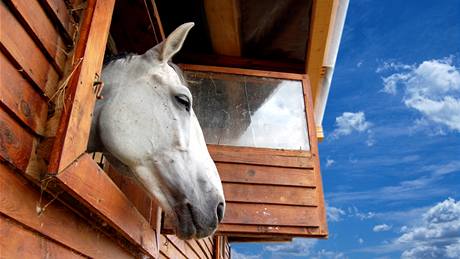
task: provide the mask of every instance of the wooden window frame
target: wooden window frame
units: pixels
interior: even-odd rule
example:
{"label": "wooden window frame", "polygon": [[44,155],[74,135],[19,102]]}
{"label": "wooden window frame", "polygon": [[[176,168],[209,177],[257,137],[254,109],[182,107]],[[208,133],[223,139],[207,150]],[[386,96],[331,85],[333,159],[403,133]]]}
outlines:
{"label": "wooden window frame", "polygon": [[127,197],[110,178],[86,152],[96,95],[94,88],[94,82],[98,79],[102,69],[104,55],[114,8],[116,0],[88,0],[83,19],[80,25],[79,37],[76,45],[72,61],[72,71],[66,91],[64,106],[51,152],[50,162],[48,168],[48,175],[54,178],[62,189],[66,191],[120,234],[141,252],[155,258],[159,255],[159,239],[160,214],[156,212],[156,220],[152,221],[155,226],[153,227],[135,207]]}

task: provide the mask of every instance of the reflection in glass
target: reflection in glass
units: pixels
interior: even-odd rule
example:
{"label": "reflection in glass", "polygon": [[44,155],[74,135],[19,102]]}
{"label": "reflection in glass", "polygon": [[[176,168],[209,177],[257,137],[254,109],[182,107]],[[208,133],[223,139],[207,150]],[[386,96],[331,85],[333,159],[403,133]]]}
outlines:
{"label": "reflection in glass", "polygon": [[208,144],[213,144],[299,150],[309,150],[305,110],[304,106],[302,86],[300,81],[228,74],[190,71],[183,71],[193,96],[193,108],[197,116]]}

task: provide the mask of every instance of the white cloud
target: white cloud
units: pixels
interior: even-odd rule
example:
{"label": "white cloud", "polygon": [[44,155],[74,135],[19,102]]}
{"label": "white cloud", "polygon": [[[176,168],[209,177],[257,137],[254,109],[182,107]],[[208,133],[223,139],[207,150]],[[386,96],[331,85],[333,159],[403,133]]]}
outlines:
{"label": "white cloud", "polygon": [[397,72],[382,78],[384,86],[383,91],[393,95],[398,92],[398,86],[401,86],[404,94],[403,101],[406,107],[416,110],[421,113],[423,119],[430,122],[435,125],[441,125],[451,130],[460,132],[460,70],[453,65],[453,57],[425,61],[417,66],[400,64],[398,65],[383,65],[382,69],[377,69],[377,72],[384,72],[390,67],[399,72]]}
{"label": "white cloud", "polygon": [[359,244],[363,244],[364,242],[365,241],[361,238],[359,238],[358,241]]}
{"label": "white cloud", "polygon": [[264,247],[264,250],[267,251],[278,254],[281,254],[295,256],[307,256],[311,254],[313,247],[317,244],[317,240],[313,239],[299,238],[294,238],[291,242],[280,244],[272,245],[268,245]]}
{"label": "white cloud", "polygon": [[421,222],[415,226],[406,228],[403,234],[394,241],[397,246],[401,244],[406,246],[402,254],[402,258],[460,258],[460,202],[450,198],[431,208],[423,214]]}
{"label": "white cloud", "polygon": [[248,255],[237,252],[233,247],[231,250],[231,258],[236,259],[260,259],[262,258],[261,255]]}
{"label": "white cloud", "polygon": [[382,232],[389,231],[392,227],[392,226],[385,224],[379,224],[381,225],[376,225],[373,227],[373,231],[376,232]]}
{"label": "white cloud", "polygon": [[326,167],[328,167],[332,166],[335,162],[335,160],[331,159],[328,158],[326,161]]}
{"label": "white cloud", "polygon": [[316,259],[345,259],[347,258],[344,253],[340,252],[331,251],[323,249],[321,249],[321,250],[317,252],[309,258]]}
{"label": "white cloud", "polygon": [[334,207],[330,206],[328,206],[326,210],[327,212],[327,217],[329,221],[333,222],[337,222],[341,220],[342,216],[344,216],[346,215],[345,211],[339,208]]}
{"label": "white cloud", "polygon": [[333,133],[334,136],[337,137],[349,135],[355,131],[359,132],[363,132],[369,129],[372,123],[367,122],[365,116],[364,112],[360,111],[355,113],[351,112],[345,112],[340,116],[336,118],[336,128]]}

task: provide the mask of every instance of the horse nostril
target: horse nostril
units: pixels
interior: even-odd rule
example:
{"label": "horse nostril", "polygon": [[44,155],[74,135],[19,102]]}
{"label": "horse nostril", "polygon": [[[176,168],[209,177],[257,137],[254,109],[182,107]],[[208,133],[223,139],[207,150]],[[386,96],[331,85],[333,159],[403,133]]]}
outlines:
{"label": "horse nostril", "polygon": [[224,205],[222,202],[218,204],[217,209],[217,214],[218,222],[220,223],[222,221],[224,214]]}

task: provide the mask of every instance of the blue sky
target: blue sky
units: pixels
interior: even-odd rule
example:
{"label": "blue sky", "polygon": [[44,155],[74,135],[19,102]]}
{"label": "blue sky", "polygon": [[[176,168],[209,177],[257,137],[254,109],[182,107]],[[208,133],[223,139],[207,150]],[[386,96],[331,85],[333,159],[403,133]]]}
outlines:
{"label": "blue sky", "polygon": [[296,239],[293,243],[279,244],[232,244],[234,258],[460,258],[460,0],[444,0],[440,1],[424,0],[351,0],[347,16],[323,125],[327,137],[320,145],[320,152],[325,194],[328,205],[329,240]]}

